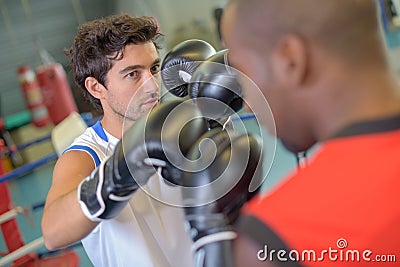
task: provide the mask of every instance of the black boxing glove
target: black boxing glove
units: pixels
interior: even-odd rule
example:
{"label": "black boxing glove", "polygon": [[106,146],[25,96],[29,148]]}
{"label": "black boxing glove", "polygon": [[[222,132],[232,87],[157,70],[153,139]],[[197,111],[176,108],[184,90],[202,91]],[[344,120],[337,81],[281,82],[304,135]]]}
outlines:
{"label": "black boxing glove", "polygon": [[[91,175],[81,182],[78,188],[78,199],[84,214],[92,221],[98,221],[115,217],[122,210],[133,194],[140,186],[144,185],[155,172],[158,167],[165,169],[165,173],[171,181],[178,178],[173,175],[181,175],[173,171],[168,171],[169,168],[175,170],[168,160],[172,160],[178,167],[181,160],[180,153],[185,154],[196,140],[207,130],[206,121],[201,118],[201,114],[194,105],[178,100],[163,103],[153,108],[148,115],[144,116],[125,132],[122,139],[117,145],[112,156],[105,161],[93,171]],[[164,123],[169,115],[173,116],[173,123]],[[179,112],[172,111],[179,106]]]}
{"label": "black boxing glove", "polygon": [[201,62],[213,55],[216,51],[210,44],[202,40],[192,39],[180,43],[173,47],[171,51],[167,53],[163,60],[161,67],[161,74],[162,80],[167,90],[171,92],[174,95],[180,97],[184,97],[188,95],[187,87],[194,72]]}
{"label": "black boxing glove", "polygon": [[190,98],[198,105],[204,116],[211,119],[211,128],[213,128],[213,121],[223,124],[229,116],[238,111],[243,107],[243,96],[242,89],[236,77],[239,72],[229,66],[227,57],[228,53],[228,50],[222,50],[209,58],[198,67],[192,76],[191,82],[188,88]]}
{"label": "black boxing glove", "polygon": [[182,194],[186,220],[189,224],[190,234],[194,242],[193,250],[198,266],[232,266],[231,243],[236,236],[231,226],[238,217],[240,209],[244,203],[253,197],[259,191],[249,192],[249,187],[252,182],[258,182],[263,178],[262,169],[262,147],[259,139],[253,136],[245,134],[243,135],[229,136],[227,132],[214,129],[202,136],[188,153],[188,158],[194,161],[198,160],[197,165],[202,166],[208,162],[212,163],[206,168],[184,173],[182,177],[182,185],[188,188],[183,190]]}

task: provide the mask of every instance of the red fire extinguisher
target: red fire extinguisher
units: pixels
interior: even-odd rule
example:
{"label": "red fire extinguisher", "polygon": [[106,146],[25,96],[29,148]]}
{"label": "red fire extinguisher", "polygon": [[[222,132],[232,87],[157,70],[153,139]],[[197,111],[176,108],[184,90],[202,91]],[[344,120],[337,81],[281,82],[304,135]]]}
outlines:
{"label": "red fire extinguisher", "polygon": [[33,70],[27,65],[22,65],[24,66],[19,67],[17,72],[21,87],[27,106],[30,111],[32,115],[32,122],[35,126],[40,127],[47,125],[50,121],[48,111],[44,103],[44,100],[41,92],[40,87],[35,74]]}
{"label": "red fire extinguisher", "polygon": [[73,112],[78,112],[78,110],[75,102],[67,79],[66,74],[61,64],[57,63],[50,63],[38,67],[36,71],[37,78],[39,82],[45,102],[45,104],[49,112],[49,115],[53,123],[56,125],[66,118]]}

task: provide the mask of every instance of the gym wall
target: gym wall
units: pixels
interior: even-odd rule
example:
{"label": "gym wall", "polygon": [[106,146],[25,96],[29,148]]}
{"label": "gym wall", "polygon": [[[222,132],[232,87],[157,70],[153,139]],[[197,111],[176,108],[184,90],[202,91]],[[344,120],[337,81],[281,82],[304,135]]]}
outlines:
{"label": "gym wall", "polygon": [[[228,0],[207,0],[199,1],[177,0],[148,0],[144,1],[140,0],[120,0],[116,2],[116,12],[126,12],[132,15],[148,15],[157,17],[160,23],[162,31],[165,35],[164,51],[167,51],[180,41],[192,38],[196,38],[206,40],[218,49],[221,45],[216,29],[217,27],[213,12],[216,8],[224,6]],[[392,66],[400,79],[400,29],[389,33],[382,30],[382,37],[385,41],[389,60]],[[394,2],[393,0],[381,0],[380,4]]]}
{"label": "gym wall", "polygon": [[382,35],[383,40],[384,40],[386,45],[388,58],[393,68],[396,72],[400,79],[400,0],[380,0],[379,2],[381,17],[380,23]]}
{"label": "gym wall", "polygon": [[[86,20],[90,20],[113,13],[114,7],[113,1],[101,0],[87,0],[83,1],[75,0],[0,0],[0,52],[0,116],[6,116],[26,109],[16,72],[18,67],[22,64],[29,64],[34,69],[41,64],[41,61],[35,39],[39,39],[41,45],[55,60],[63,65],[68,75],[70,76],[70,70],[68,66],[68,59],[63,52],[65,48],[69,47],[76,32],[78,24]],[[81,99],[80,92],[76,92],[72,83],[70,83],[75,96]]]}
{"label": "gym wall", "polygon": [[181,41],[193,38],[201,39],[206,41],[213,45],[216,49],[221,49],[221,44],[217,32],[217,24],[214,15],[214,10],[219,7],[223,7],[228,0],[205,0],[201,1],[189,0],[148,0],[144,1],[140,0],[121,0],[116,2],[116,11],[120,13],[125,12],[137,16],[144,15],[155,16],[160,23],[161,30],[165,36],[164,51],[167,51]]}

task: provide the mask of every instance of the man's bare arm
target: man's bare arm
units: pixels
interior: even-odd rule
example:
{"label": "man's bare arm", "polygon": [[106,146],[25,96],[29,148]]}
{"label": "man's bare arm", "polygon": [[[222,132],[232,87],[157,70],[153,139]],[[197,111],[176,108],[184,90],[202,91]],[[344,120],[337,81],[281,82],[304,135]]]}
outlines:
{"label": "man's bare arm", "polygon": [[94,170],[95,166],[92,158],[87,153],[80,151],[69,151],[60,157],[55,166],[53,174],[53,181],[47,197],[42,220],[42,230],[46,247],[51,250],[67,246],[81,240],[93,230],[98,223],[90,221],[82,212],[77,196],[77,188],[80,182],[88,176]]}

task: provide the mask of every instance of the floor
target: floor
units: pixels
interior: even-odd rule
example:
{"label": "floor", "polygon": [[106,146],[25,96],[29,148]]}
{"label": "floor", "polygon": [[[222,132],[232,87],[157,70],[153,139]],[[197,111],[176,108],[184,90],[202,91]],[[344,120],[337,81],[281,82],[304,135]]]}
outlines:
{"label": "floor", "polygon": [[[14,203],[17,206],[30,207],[36,204],[44,201],[51,183],[51,178],[54,162],[52,162],[25,175],[10,181],[9,185]],[[270,137],[264,137],[266,157],[264,164],[264,168],[268,169],[271,164],[271,168],[262,187],[263,192],[269,190],[278,181],[289,172],[295,170],[296,162],[294,156],[285,151],[278,141],[274,154],[274,140]],[[35,239],[41,236],[40,224],[42,213],[42,209],[32,211],[28,217],[22,216],[18,216],[18,223],[23,236],[26,243]],[[80,255],[80,266],[84,267],[88,267],[92,266],[81,245],[72,248]],[[255,133],[259,133],[257,125],[253,120],[245,121],[245,125],[249,132]],[[0,237],[0,251],[4,251],[4,242]],[[47,252],[43,246],[38,252]]]}

